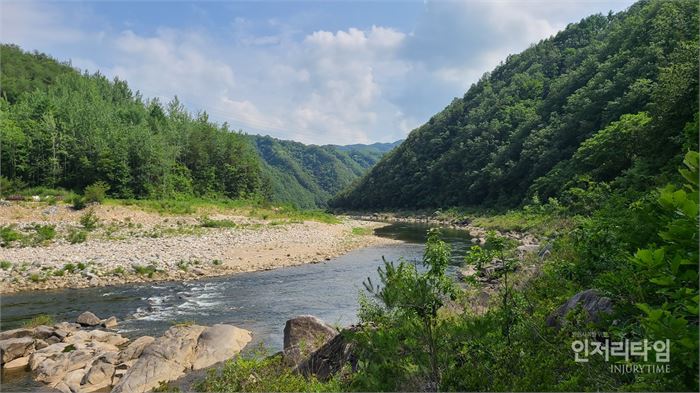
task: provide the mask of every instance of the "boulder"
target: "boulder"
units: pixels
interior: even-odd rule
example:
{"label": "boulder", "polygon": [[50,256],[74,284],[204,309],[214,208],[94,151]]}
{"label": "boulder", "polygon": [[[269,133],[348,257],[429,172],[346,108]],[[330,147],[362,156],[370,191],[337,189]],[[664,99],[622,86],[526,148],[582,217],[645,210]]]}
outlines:
{"label": "boulder", "polygon": [[208,367],[214,364],[228,359],[239,353],[252,339],[251,332],[231,325],[217,324],[205,329],[198,338],[192,369],[196,370]]}
{"label": "boulder", "polygon": [[28,366],[29,362],[29,356],[23,356],[6,363],[3,366],[4,369],[10,369],[25,368]]}
{"label": "boulder", "polygon": [[569,299],[549,316],[546,321],[548,326],[558,328],[562,326],[565,318],[568,313],[580,307],[587,314],[586,322],[595,323],[599,323],[603,315],[612,313],[613,309],[613,305],[611,299],[604,296],[594,289],[589,289],[576,294]]}
{"label": "boulder", "polygon": [[118,381],[111,392],[115,393],[130,392],[139,393],[148,391],[159,385],[161,381],[172,381],[182,376],[186,370],[203,368],[231,357],[238,353],[251,339],[250,332],[230,325],[215,325],[209,328],[202,326],[172,326],[163,336],[156,339],[150,343],[146,340],[137,344],[139,340],[135,341],[120,355],[120,359],[132,356],[128,352],[137,353],[140,346],[142,353],[129,368],[129,364],[135,360],[128,360],[116,366],[113,381]]}
{"label": "boulder", "polygon": [[0,342],[11,338],[30,337],[34,336],[34,330],[27,328],[19,328],[10,330],[0,332]]}
{"label": "boulder", "polygon": [[38,326],[34,329],[34,337],[40,339],[46,339],[54,335],[54,331],[56,330],[48,326],[42,325]]}
{"label": "boulder", "polygon": [[76,323],[80,324],[82,326],[87,326],[89,327],[96,326],[100,325],[102,321],[94,314],[88,311],[87,311],[83,313],[76,319]]}
{"label": "boulder", "polygon": [[[105,361],[101,358],[94,361],[83,377],[81,383],[81,390],[86,391],[94,391],[111,385],[113,375],[115,371],[115,366]],[[82,385],[88,385],[83,387]]]}
{"label": "boulder", "polygon": [[354,371],[357,365],[357,359],[353,352],[354,345],[349,336],[359,328],[352,327],[338,334],[311,354],[299,364],[295,370],[306,377],[313,375],[321,381],[326,381],[342,369],[344,365],[349,363]]}
{"label": "boulder", "polygon": [[102,322],[102,326],[106,328],[113,328],[117,326],[118,324],[117,318],[114,316],[112,316],[106,319]]}
{"label": "boulder", "polygon": [[142,353],[145,347],[151,344],[156,339],[150,336],[144,336],[140,337],[129,344],[125,349],[120,352],[118,356],[117,363],[123,363],[129,360],[135,359],[139,357]]}
{"label": "boulder", "polygon": [[195,325],[189,326],[173,326],[161,337],[157,338],[152,344],[147,346],[136,362],[124,375],[113,389],[111,393],[119,393],[126,392],[141,393],[146,392],[159,385],[160,381],[170,381],[178,378],[183,375],[185,370],[191,367],[195,350],[199,336],[206,327]]}
{"label": "boulder", "polygon": [[309,315],[303,315],[289,320],[286,322],[284,330],[284,345],[283,350],[285,362],[289,365],[294,366],[298,365],[306,356],[316,350],[337,335],[338,331],[333,327],[316,317]]}
{"label": "boulder", "polygon": [[11,338],[0,341],[0,359],[2,365],[15,359],[29,355],[34,349],[34,340],[30,337],[18,337],[16,338]]}

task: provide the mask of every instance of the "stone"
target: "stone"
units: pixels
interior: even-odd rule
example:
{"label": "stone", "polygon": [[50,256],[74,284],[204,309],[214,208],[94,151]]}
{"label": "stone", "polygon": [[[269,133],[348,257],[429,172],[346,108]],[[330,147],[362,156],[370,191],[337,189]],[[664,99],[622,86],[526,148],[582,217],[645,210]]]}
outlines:
{"label": "stone", "polygon": [[142,336],[130,343],[125,349],[120,352],[118,356],[117,363],[123,363],[129,360],[135,359],[139,357],[142,353],[145,347],[151,344],[156,338],[149,336]]}
{"label": "stone", "polygon": [[113,389],[111,393],[121,393],[125,392],[144,393],[159,385],[160,381],[172,381],[183,375],[185,370],[191,367],[194,355],[194,351],[198,341],[199,336],[205,328],[204,326],[192,325],[190,326],[173,326],[161,337],[157,338],[154,342],[146,347],[136,362],[124,375]]}
{"label": "stone", "polygon": [[11,338],[0,341],[0,358],[1,364],[4,364],[18,358],[29,355],[34,349],[34,340],[30,337],[18,337],[16,338]]}
{"label": "stone", "polygon": [[613,309],[613,305],[611,299],[604,296],[594,289],[589,289],[578,293],[570,298],[547,318],[547,325],[551,327],[559,328],[563,325],[566,315],[579,307],[587,314],[586,322],[591,323],[599,323],[604,315],[612,313]]}
{"label": "stone", "polygon": [[40,339],[36,339],[34,343],[35,349],[38,350],[48,347],[49,345],[50,344],[45,341]]}
{"label": "stone", "polygon": [[285,362],[289,365],[294,366],[298,365],[306,356],[320,347],[338,334],[338,330],[316,317],[311,315],[302,315],[289,320],[286,322],[284,330],[284,345],[283,350]]}
{"label": "stone", "polygon": [[296,371],[307,377],[313,375],[321,381],[326,381],[333,376],[343,368],[345,364],[349,363],[354,371],[357,365],[357,359],[353,352],[354,345],[348,338],[349,333],[356,331],[358,328],[353,327],[335,336],[329,341],[313,352],[297,366]]}
{"label": "stone", "polygon": [[56,324],[55,323],[54,328],[58,330],[59,329],[66,332],[74,332],[80,329],[81,325],[77,323],[64,322],[60,322]]}
{"label": "stone", "polygon": [[29,361],[30,356],[24,356],[22,357],[16,358],[13,360],[4,364],[3,367],[5,369],[27,368]]}
{"label": "stone", "polygon": [[117,318],[114,316],[112,316],[106,319],[102,322],[102,326],[106,328],[113,328],[117,326],[118,324]]}
{"label": "stone", "polygon": [[115,371],[115,365],[105,362],[100,358],[96,359],[82,378],[81,385],[99,386],[96,390],[110,385]]}
{"label": "stone", "polygon": [[88,327],[96,326],[101,324],[101,320],[94,314],[91,312],[87,311],[83,313],[76,319],[76,322],[82,326],[90,326]]}
{"label": "stone", "polygon": [[19,328],[10,330],[0,332],[0,341],[12,338],[28,337],[32,337],[34,334],[34,330],[27,328]]}
{"label": "stone", "polygon": [[54,335],[54,329],[50,327],[44,325],[40,325],[34,329],[34,337],[40,339],[46,339]]}
{"label": "stone", "polygon": [[228,359],[239,353],[252,339],[251,332],[231,325],[217,324],[205,329],[199,337],[195,351],[192,369],[196,370],[208,367],[214,364]]}

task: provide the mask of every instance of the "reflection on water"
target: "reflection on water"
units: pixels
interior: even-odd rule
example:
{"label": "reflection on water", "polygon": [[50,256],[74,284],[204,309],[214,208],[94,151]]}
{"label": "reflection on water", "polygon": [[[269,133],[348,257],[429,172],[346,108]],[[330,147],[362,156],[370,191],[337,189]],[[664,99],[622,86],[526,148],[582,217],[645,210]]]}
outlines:
{"label": "reflection on water", "polygon": [[[420,260],[427,226],[401,223],[391,225],[377,230],[378,235],[406,241],[402,244],[356,250],[327,262],[186,282],[173,282],[22,293],[2,296],[0,328],[4,330],[20,326],[25,321],[39,314],[50,314],[58,321],[72,321],[82,312],[88,310],[103,318],[114,315],[120,320],[117,331],[130,338],[146,335],[159,336],[175,322],[192,321],[204,325],[227,323],[251,330],[254,334],[253,347],[262,342],[273,351],[281,349],[283,340],[283,329],[285,321],[297,315],[312,314],[332,324],[348,325],[356,321],[357,297],[362,288],[362,283],[369,275],[376,283],[378,267],[382,265],[382,255],[388,260],[397,260],[402,257],[409,260]],[[32,382],[27,373],[2,374],[2,391],[36,390],[39,385]],[[468,237],[464,231],[444,230],[444,238],[452,245],[455,255],[453,261],[458,263],[468,245]]]}

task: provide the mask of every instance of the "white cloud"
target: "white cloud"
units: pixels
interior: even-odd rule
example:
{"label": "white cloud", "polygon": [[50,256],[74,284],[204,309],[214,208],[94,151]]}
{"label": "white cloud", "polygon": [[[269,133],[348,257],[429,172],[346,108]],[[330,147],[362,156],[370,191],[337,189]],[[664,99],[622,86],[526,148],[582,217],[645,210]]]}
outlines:
{"label": "white cloud", "polygon": [[[215,121],[226,121],[236,128],[309,143],[352,143],[397,140],[451,102],[452,97],[463,95],[467,88],[511,53],[518,52],[586,15],[613,7],[620,11],[633,0],[583,1],[500,0],[496,1],[475,0],[455,2],[427,2],[410,32],[380,25],[363,28],[351,25],[341,30],[307,29],[313,14],[256,19],[248,15],[232,17],[222,33],[208,30],[206,23],[197,29],[159,25],[146,32],[125,21],[115,21],[115,29],[98,22],[86,23],[94,17],[74,13],[76,7],[60,7],[55,3],[0,2],[2,41],[16,43],[27,49],[39,49],[61,59],[71,58],[80,67],[125,79],[134,90],[139,90],[147,97],[157,97],[165,101],[176,95],[193,111],[206,110]],[[204,5],[196,5],[197,18],[209,18],[211,13]]]}

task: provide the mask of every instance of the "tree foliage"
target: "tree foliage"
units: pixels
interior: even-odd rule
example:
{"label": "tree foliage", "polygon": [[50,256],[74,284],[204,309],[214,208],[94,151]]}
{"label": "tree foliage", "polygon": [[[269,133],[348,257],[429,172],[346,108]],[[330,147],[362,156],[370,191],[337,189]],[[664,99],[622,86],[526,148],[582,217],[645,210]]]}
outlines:
{"label": "tree foliage", "polygon": [[348,208],[415,208],[476,205],[516,206],[537,194],[543,200],[563,194],[584,176],[595,182],[608,182],[614,191],[653,189],[669,181],[682,159],[684,149],[697,149],[698,77],[698,2],[690,0],[667,1],[651,0],[637,2],[626,11],[616,14],[590,16],[518,54],[509,56],[505,62],[486,74],[461,97],[456,99],[422,126],[412,132],[404,143],[385,157],[358,183],[331,201],[332,206]]}

